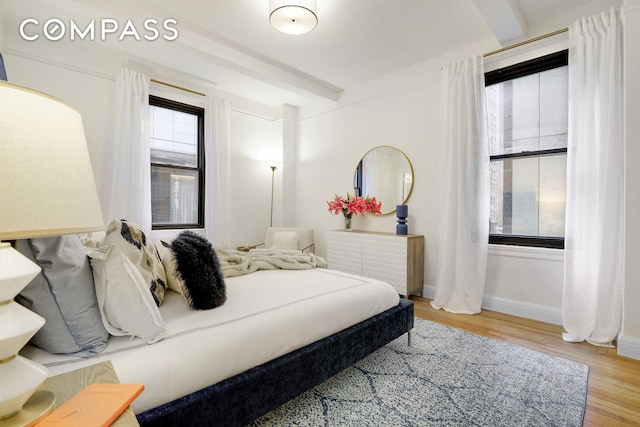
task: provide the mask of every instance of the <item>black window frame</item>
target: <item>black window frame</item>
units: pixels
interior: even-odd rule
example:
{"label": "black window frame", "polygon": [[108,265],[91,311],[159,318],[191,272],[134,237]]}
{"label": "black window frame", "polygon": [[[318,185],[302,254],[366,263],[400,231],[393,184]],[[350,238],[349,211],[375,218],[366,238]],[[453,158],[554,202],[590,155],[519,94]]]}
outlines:
{"label": "black window frame", "polygon": [[[565,66],[568,66],[568,50],[562,50],[544,56],[485,73],[485,87],[522,77]],[[508,234],[489,234],[489,244],[525,246],[530,247],[539,247],[557,249],[564,249],[564,237],[538,236],[532,236]],[[567,154],[567,147],[548,149],[496,155],[490,155],[490,162],[508,159],[517,159],[529,157],[540,157],[550,155]]]}
{"label": "black window frame", "polygon": [[149,105],[159,107],[190,114],[197,116],[197,166],[193,167],[151,162],[151,169],[158,167],[194,172],[198,174],[198,215],[197,223],[154,223],[152,218],[152,230],[185,229],[197,229],[204,228],[204,216],[205,212],[204,208],[205,186],[205,155],[204,132],[204,123],[205,109],[200,107],[152,95],[149,95]]}

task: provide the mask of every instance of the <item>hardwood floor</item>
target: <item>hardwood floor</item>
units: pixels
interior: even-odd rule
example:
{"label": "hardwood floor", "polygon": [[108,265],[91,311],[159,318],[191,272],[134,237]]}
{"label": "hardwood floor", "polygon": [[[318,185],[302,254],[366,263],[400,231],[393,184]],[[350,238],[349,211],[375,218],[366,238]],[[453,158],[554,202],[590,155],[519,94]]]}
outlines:
{"label": "hardwood floor", "polygon": [[465,330],[480,335],[516,344],[534,350],[582,363],[590,366],[586,412],[583,426],[640,426],[640,361],[617,355],[616,349],[609,349],[593,346],[587,343],[568,343],[563,341],[561,335],[564,329],[560,326],[485,310],[479,315],[458,315],[439,310],[433,310],[428,299],[411,295],[417,317]]}

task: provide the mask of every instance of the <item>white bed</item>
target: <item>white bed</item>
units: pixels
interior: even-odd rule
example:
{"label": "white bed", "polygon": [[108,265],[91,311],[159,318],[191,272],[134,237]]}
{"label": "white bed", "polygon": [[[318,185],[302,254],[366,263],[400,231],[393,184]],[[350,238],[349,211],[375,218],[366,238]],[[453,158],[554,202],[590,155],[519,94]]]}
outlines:
{"label": "white bed", "polygon": [[51,376],[105,360],[111,360],[121,383],[145,383],[145,391],[132,403],[133,411],[138,414],[221,381],[333,334],[398,305],[399,295],[388,283],[326,269],[260,271],[247,275],[226,279],[227,301],[222,307],[206,311],[191,311],[178,293],[168,292],[160,311],[167,327],[167,333],[164,339],[154,344],[147,344],[138,339],[123,337],[111,337],[106,349],[100,356],[87,359],[71,358],[65,355],[52,355],[33,346],[24,347],[23,355],[47,366]]}

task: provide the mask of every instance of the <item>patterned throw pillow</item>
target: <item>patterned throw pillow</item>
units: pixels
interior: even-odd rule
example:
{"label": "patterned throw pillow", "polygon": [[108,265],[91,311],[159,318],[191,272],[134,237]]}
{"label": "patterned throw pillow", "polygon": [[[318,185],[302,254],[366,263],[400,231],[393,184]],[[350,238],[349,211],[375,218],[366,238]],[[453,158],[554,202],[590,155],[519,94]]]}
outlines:
{"label": "patterned throw pillow", "polygon": [[171,243],[159,239],[154,242],[159,254],[165,270],[168,288],[184,296],[184,283],[180,277],[178,277],[176,261],[173,253],[171,249]]}
{"label": "patterned throw pillow", "polygon": [[107,229],[106,235],[103,243],[105,246],[112,245],[118,246],[124,256],[126,256],[140,272],[148,286],[157,306],[161,305],[163,301],[167,283],[165,271],[159,255],[155,246],[151,240],[147,238],[146,233],[137,225],[125,220],[112,220]]}

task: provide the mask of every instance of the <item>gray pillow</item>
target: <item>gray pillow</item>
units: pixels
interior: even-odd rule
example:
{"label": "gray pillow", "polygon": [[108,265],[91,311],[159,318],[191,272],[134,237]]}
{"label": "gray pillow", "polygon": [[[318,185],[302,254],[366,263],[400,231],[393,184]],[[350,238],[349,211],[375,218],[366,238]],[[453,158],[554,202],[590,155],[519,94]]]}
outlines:
{"label": "gray pillow", "polygon": [[70,235],[57,237],[17,240],[15,244],[16,249],[41,267],[42,271],[28,284],[16,298],[16,301],[43,317],[46,321],[45,325],[35,334],[31,341],[42,349],[51,353],[73,354],[83,357],[97,355],[105,349],[109,334],[103,325],[97,302],[92,272],[78,235]]}

